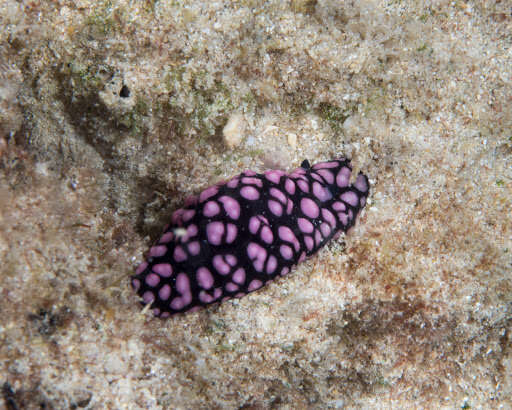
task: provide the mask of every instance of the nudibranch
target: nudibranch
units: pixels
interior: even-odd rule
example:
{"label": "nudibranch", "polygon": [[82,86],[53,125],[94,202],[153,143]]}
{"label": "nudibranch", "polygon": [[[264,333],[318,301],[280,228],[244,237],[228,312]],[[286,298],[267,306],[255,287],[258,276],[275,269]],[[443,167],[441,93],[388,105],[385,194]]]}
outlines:
{"label": "nudibranch", "polygon": [[260,288],[277,277],[287,275],[294,266],[312,255],[329,241],[354,225],[356,217],[365,205],[369,190],[369,179],[361,173],[350,183],[352,170],[349,160],[342,158],[310,165],[306,159],[299,168],[288,174],[280,170],[268,170],[261,174],[251,171],[246,171],[225,182],[209,187],[198,195],[186,199],[184,207],[175,211],[158,242],[149,250],[146,261],[139,265],[131,281],[132,286],[141,298],[144,305],[149,304],[155,316],[164,318],[176,313],[194,311],[209,304],[243,296]]}

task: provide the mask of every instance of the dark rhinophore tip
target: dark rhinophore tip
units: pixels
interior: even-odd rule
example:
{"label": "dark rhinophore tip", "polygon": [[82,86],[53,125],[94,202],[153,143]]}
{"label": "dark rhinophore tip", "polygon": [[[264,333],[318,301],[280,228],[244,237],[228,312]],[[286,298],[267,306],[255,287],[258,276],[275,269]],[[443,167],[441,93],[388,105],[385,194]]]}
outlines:
{"label": "dark rhinophore tip", "polygon": [[123,98],[128,98],[130,96],[130,92],[129,88],[125,85],[123,85],[120,91],[119,95]]}
{"label": "dark rhinophore tip", "polygon": [[305,169],[306,170],[310,169],[311,167],[311,166],[308,160],[306,158],[301,164],[301,168]]}

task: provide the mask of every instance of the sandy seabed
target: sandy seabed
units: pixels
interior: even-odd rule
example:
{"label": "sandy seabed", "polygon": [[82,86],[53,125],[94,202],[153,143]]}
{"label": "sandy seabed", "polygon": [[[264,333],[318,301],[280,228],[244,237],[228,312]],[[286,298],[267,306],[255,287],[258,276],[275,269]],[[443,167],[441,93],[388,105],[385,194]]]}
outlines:
{"label": "sandy seabed", "polygon": [[[350,1],[316,0],[264,1],[0,1],[0,358],[1,408],[287,409],[366,408],[511,408],[512,391],[512,15],[509,1]],[[172,213],[187,196],[247,169],[294,169],[307,157],[312,163],[341,156],[351,157],[354,167],[368,174],[372,187],[369,201],[355,228],[284,278],[249,296],[163,321],[142,310],[129,286],[129,276]]]}

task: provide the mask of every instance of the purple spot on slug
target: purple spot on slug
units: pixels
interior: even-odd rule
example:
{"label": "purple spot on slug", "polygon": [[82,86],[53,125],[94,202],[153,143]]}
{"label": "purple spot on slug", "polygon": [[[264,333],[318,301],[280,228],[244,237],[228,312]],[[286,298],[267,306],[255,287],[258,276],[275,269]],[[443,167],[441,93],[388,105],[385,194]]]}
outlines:
{"label": "purple spot on slug", "polygon": [[167,284],[165,284],[159,291],[159,297],[160,299],[165,301],[165,300],[169,299],[171,292],[171,287]]}
{"label": "purple spot on slug", "polygon": [[203,202],[215,195],[217,194],[219,187],[215,185],[213,186],[212,186],[203,191],[199,196],[199,202]]}
{"label": "purple spot on slug", "polygon": [[251,281],[248,287],[248,292],[251,292],[260,288],[263,284],[260,280],[259,280],[256,279]]}
{"label": "purple spot on slug", "polygon": [[153,273],[151,273],[146,276],[145,281],[148,286],[153,287],[157,286],[160,281],[160,280],[159,276]]}
{"label": "purple spot on slug", "polygon": [[340,196],[340,200],[341,199],[350,205],[355,207],[358,203],[358,197],[356,193],[352,191],[347,191]]}
{"label": "purple spot on slug", "polygon": [[239,268],[233,273],[232,280],[237,283],[239,284],[243,284],[245,281],[245,271],[243,268]]}
{"label": "purple spot on slug", "polygon": [[258,190],[251,186],[244,186],[240,191],[240,195],[244,198],[248,200],[255,200],[259,199],[259,194]]}
{"label": "purple spot on slug", "polygon": [[265,171],[264,176],[270,181],[276,184],[278,184],[280,179],[280,177],[284,175],[284,172],[280,170],[268,170],[270,171]]}
{"label": "purple spot on slug", "polygon": [[236,220],[239,218],[240,214],[240,206],[238,201],[228,196],[222,196],[218,199],[223,205],[225,211],[230,218]]}
{"label": "purple spot on slug", "polygon": [[151,248],[150,247],[149,256],[152,257],[159,257],[163,256],[166,252],[167,251],[167,247],[163,245],[158,245]]}
{"label": "purple spot on slug", "polygon": [[209,289],[213,286],[214,280],[213,276],[210,271],[206,268],[202,267],[197,270],[197,282],[199,286],[205,289]]}
{"label": "purple spot on slug", "polygon": [[190,243],[189,242],[188,249],[189,253],[194,256],[197,256],[200,252],[200,247],[199,242],[195,241]]}
{"label": "purple spot on slug", "polygon": [[204,206],[203,213],[206,217],[212,217],[216,215],[220,212],[220,208],[218,204],[216,202],[212,201],[208,201]]}
{"label": "purple spot on slug", "polygon": [[213,245],[220,245],[222,241],[222,237],[224,233],[224,224],[221,222],[211,222],[206,226],[207,238],[208,242]]}
{"label": "purple spot on slug", "polygon": [[289,178],[287,178],[285,182],[285,188],[288,194],[293,195],[295,192],[295,183]]}
{"label": "purple spot on slug", "polygon": [[136,270],[135,274],[138,275],[142,273],[148,266],[148,263],[146,262],[144,262],[140,264]]}
{"label": "purple spot on slug", "polygon": [[317,205],[312,199],[308,198],[303,198],[300,203],[300,206],[303,213],[308,217],[312,219],[318,218],[319,214],[319,209]]}
{"label": "purple spot on slug", "polygon": [[268,203],[268,207],[271,212],[275,215],[279,217],[282,215],[283,211],[283,207],[278,202],[273,200],[269,200]]}
{"label": "purple spot on slug", "polygon": [[152,270],[156,273],[163,277],[169,277],[172,275],[173,269],[172,271],[172,266],[168,263],[159,263],[161,264],[157,264],[153,265]]}
{"label": "purple spot on slug", "polygon": [[341,188],[347,187],[348,185],[351,173],[350,169],[347,167],[343,167],[338,173],[336,179],[337,186]]}
{"label": "purple spot on slug", "polygon": [[365,175],[360,174],[356,179],[354,186],[356,188],[360,191],[364,193],[366,193],[368,190],[368,183],[366,177],[363,176]]}

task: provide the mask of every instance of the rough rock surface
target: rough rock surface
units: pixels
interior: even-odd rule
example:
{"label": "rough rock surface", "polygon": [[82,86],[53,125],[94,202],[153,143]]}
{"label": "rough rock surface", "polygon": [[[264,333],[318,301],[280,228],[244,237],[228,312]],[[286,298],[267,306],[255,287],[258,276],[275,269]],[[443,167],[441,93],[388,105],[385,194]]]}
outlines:
{"label": "rough rock surface", "polygon": [[[512,406],[512,99],[512,18],[508,1],[360,1],[317,0],[213,2],[91,0],[49,2],[4,0],[0,5],[0,379],[0,408],[386,408],[504,408]],[[300,266],[293,274],[245,298],[163,321],[142,310],[128,283],[131,273],[172,213],[187,196],[246,169],[295,168],[306,158],[315,163],[344,154],[371,178],[372,193],[355,229]],[[245,135],[229,148],[222,131],[233,114],[243,116]]]}

